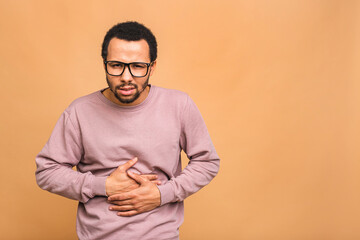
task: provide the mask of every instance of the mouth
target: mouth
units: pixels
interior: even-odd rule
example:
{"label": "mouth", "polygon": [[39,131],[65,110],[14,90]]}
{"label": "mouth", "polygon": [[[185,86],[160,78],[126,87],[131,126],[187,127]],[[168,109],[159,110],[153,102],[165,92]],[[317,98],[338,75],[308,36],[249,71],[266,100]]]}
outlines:
{"label": "mouth", "polygon": [[127,96],[129,95],[132,95],[135,91],[136,90],[135,87],[129,86],[125,86],[127,87],[121,87],[116,89],[121,93],[119,94]]}

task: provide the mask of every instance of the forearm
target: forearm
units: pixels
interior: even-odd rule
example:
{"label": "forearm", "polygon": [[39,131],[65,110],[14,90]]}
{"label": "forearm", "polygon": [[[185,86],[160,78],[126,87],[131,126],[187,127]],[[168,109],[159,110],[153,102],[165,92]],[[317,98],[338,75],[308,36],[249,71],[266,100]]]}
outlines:
{"label": "forearm", "polygon": [[167,182],[164,185],[158,186],[161,194],[161,205],[171,202],[182,201],[187,197],[196,192],[209,183],[216,175],[219,169],[220,160],[213,145],[204,121],[198,109],[193,101],[188,96],[183,112],[181,120],[181,126],[180,145],[190,160],[190,161],[186,168],[177,176],[172,178]]}
{"label": "forearm", "polygon": [[72,199],[77,200],[81,202],[86,202],[93,197],[98,195],[105,196],[105,185],[106,177],[97,177],[89,172],[85,173],[82,173],[72,170],[72,166],[61,164],[53,160],[46,157],[40,153],[36,158],[37,169],[35,174],[37,183],[41,188],[50,192]]}
{"label": "forearm", "polygon": [[202,161],[192,160],[188,165],[181,173],[180,175],[171,179],[163,185],[158,186],[161,194],[161,205],[172,202],[183,201],[185,198],[198,191],[203,187],[207,185],[217,174],[219,169],[219,158],[209,159],[210,160]]}

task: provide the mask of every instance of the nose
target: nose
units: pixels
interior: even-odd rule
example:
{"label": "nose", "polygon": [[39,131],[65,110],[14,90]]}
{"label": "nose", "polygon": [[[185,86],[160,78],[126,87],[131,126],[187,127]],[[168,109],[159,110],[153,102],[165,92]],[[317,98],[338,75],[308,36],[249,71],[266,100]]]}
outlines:
{"label": "nose", "polygon": [[133,79],[132,75],[131,75],[129,67],[131,66],[127,65],[124,70],[124,71],[121,76],[121,80],[124,81],[132,81]]}

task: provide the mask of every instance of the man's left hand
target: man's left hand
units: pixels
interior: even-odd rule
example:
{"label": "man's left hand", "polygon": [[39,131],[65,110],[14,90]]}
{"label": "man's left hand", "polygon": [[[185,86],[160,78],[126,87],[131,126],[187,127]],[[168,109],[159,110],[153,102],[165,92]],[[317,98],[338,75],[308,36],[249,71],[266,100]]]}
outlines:
{"label": "man's left hand", "polygon": [[117,215],[122,216],[131,216],[152,210],[160,205],[161,202],[160,197],[160,192],[156,185],[147,179],[135,173],[128,171],[128,175],[133,179],[140,184],[140,187],[131,191],[125,193],[117,194],[108,197],[108,201],[113,204],[109,209],[113,211],[118,211]]}

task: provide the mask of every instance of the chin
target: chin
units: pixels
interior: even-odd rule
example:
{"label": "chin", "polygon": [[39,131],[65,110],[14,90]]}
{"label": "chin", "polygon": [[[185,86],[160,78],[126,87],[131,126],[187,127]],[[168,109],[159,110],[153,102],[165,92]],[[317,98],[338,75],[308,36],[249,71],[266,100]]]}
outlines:
{"label": "chin", "polygon": [[119,96],[116,94],[115,96],[120,102],[124,104],[128,104],[132,103],[138,99],[140,95],[137,95],[135,92],[135,95],[131,96],[127,97],[129,98],[124,98]]}

